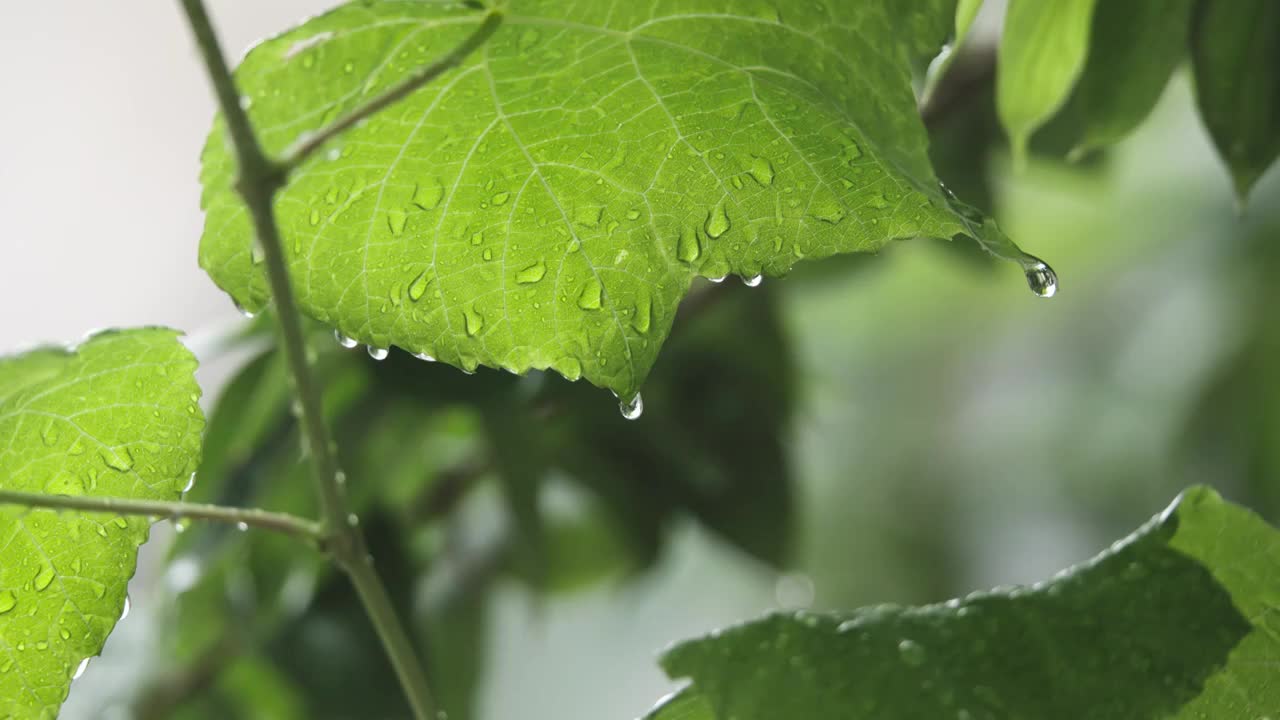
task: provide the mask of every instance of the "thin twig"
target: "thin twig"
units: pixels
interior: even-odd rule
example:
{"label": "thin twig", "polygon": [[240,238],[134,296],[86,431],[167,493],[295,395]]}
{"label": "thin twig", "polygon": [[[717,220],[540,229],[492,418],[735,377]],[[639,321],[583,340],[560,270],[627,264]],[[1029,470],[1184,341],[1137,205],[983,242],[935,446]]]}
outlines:
{"label": "thin twig", "polygon": [[504,16],[500,11],[491,10],[476,30],[451,52],[435,62],[420,69],[387,91],[353,110],[327,127],[304,135],[280,160],[280,164],[286,173],[291,172],[328,142],[345,131],[411,94],[451,69],[458,66],[472,53],[484,44],[500,25]]}
{"label": "thin twig", "polygon": [[0,490],[0,505],[15,505],[33,508],[101,513],[122,516],[141,516],[159,519],[198,519],[265,529],[290,535],[315,543],[323,541],[323,532],[318,523],[291,515],[260,510],[192,503],[138,500],[124,498],[58,495]]}
{"label": "thin twig", "polygon": [[[238,162],[239,173],[235,187],[247,206],[264,259],[275,305],[282,346],[300,408],[300,421],[310,454],[314,480],[320,495],[327,551],[352,582],[385,649],[416,718],[420,720],[434,720],[437,712],[422,666],[368,556],[364,537],[350,512],[331,437],[323,412],[320,387],[313,376],[300,318],[273,209],[274,197],[286,181],[287,165],[274,162],[264,152],[239,101],[240,96],[202,0],[181,0],[216,94]],[[374,107],[384,107],[397,98],[393,98]]]}

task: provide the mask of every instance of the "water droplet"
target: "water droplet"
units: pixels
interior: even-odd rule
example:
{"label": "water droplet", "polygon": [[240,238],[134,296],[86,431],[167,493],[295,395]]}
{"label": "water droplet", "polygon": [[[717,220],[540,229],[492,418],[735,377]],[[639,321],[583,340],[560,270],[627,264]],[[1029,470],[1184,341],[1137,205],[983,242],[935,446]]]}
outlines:
{"label": "water droplet", "polygon": [[341,347],[348,349],[353,349],[359,344],[355,339],[347,336],[342,333],[339,330],[335,329],[334,334],[335,339]]}
{"label": "water droplet", "polygon": [[373,359],[379,361],[383,360],[387,357],[389,353],[388,349],[370,345],[366,348],[369,356]]}
{"label": "water droplet", "polygon": [[598,227],[602,218],[603,212],[603,207],[591,207],[580,207],[575,210],[574,218],[574,222],[585,227]]}
{"label": "water droplet", "polygon": [[411,283],[408,289],[408,294],[410,299],[415,302],[419,301],[425,296],[427,289],[433,278],[430,270],[426,270],[417,276]]}
{"label": "water droplet", "polygon": [[85,672],[90,662],[90,658],[86,657],[79,664],[72,676],[72,681],[79,679]]}
{"label": "water droplet", "polygon": [[233,300],[233,304],[237,312],[243,317],[247,319],[252,319],[256,317],[256,313],[250,311],[239,302],[240,301]]}
{"label": "water droplet", "polygon": [[728,275],[722,275],[715,277],[708,277],[707,280],[712,283],[718,284],[723,283],[727,276]]}
{"label": "water droplet", "polygon": [[133,458],[127,448],[121,447],[113,450],[109,448],[105,448],[101,451],[100,455],[105,464],[112,468],[121,472],[127,472],[133,468]]}
{"label": "water droplet", "polygon": [[253,265],[259,265],[263,263],[265,259],[265,255],[260,245],[258,245],[255,240],[255,243],[251,250],[251,261]]}
{"label": "water droplet", "polygon": [[578,306],[585,310],[599,310],[602,306],[602,302],[603,288],[598,279],[592,278],[587,281],[580,294],[578,300]]}
{"label": "water droplet", "polygon": [[0,593],[0,615],[7,613],[13,610],[17,603],[17,598],[15,593],[10,590],[6,590]]}
{"label": "water droplet", "polygon": [[479,245],[483,243],[484,237],[484,233],[481,231],[472,234],[470,241],[472,245]]}
{"label": "water droplet", "polygon": [[926,651],[921,645],[909,639],[903,639],[898,645],[899,654],[904,663],[913,667],[919,667],[924,663],[926,656]]}
{"label": "water droplet", "polygon": [[767,159],[753,155],[747,171],[753,179],[762,186],[766,187],[772,185],[775,176],[775,172],[773,166]]}
{"label": "water droplet", "polygon": [[249,528],[248,524],[242,521],[236,523],[235,527],[236,527],[237,531],[242,532],[246,532]]}
{"label": "water droplet", "polygon": [[677,254],[680,260],[686,263],[693,263],[700,257],[701,250],[696,231],[690,228],[686,228],[681,231],[678,243]]}
{"label": "water droplet", "polygon": [[122,612],[119,618],[118,622],[122,622],[129,616],[131,608],[131,602],[128,596],[125,596],[123,605]]}
{"label": "water droplet", "polygon": [[33,581],[36,591],[42,591],[48,588],[56,576],[56,573],[52,565],[46,562],[38,572]]}
{"label": "water droplet", "polygon": [[1058,279],[1054,270],[1043,261],[1028,254],[1021,262],[1022,267],[1029,287],[1034,294],[1042,298],[1050,298],[1057,294],[1058,288]]}
{"label": "water droplet", "polygon": [[480,333],[484,326],[484,317],[473,307],[464,310],[464,319],[465,329],[468,335],[473,337]]}
{"label": "water droplet", "polygon": [[566,379],[572,382],[578,381],[582,376],[582,366],[580,361],[576,358],[572,357],[568,357],[557,363],[561,373]]}
{"label": "water droplet", "polygon": [[393,235],[398,236],[402,235],[406,228],[408,219],[407,213],[403,210],[399,209],[394,209],[387,212],[387,220],[388,226]]}
{"label": "water droplet", "polygon": [[638,220],[641,216],[641,211],[633,208],[634,209],[629,210],[626,215],[627,219],[633,221]]}
{"label": "water droplet", "polygon": [[430,353],[423,352],[419,353],[414,353],[413,357],[426,362],[435,362],[436,358],[429,354]]}
{"label": "water droplet", "polygon": [[315,226],[319,225],[321,218],[321,212],[317,209],[312,209],[309,214],[308,218],[310,225]]}
{"label": "water droplet", "polygon": [[539,261],[519,271],[516,276],[517,282],[521,284],[530,284],[538,282],[546,275],[546,267],[544,261]]}
{"label": "water droplet", "polygon": [[118,528],[121,529],[127,529],[129,524],[127,520],[123,517],[117,517],[113,520],[113,524]]}
{"label": "water droplet", "polygon": [[757,274],[752,276],[743,278],[744,285],[754,288],[760,286],[763,281],[763,274]]}
{"label": "water droplet", "polygon": [[193,472],[190,475],[187,481],[181,491],[184,494],[190,492],[196,481],[197,473]]}
{"label": "water droplet", "polygon": [[510,192],[500,192],[492,196],[491,201],[495,206],[500,206],[505,204],[510,199]]}
{"label": "water droplet", "polygon": [[637,393],[628,400],[620,401],[619,408],[622,415],[626,420],[637,420],[642,416],[644,409],[644,405],[641,393]]}
{"label": "water droplet", "polygon": [[56,425],[54,422],[50,422],[50,424],[45,427],[41,434],[43,441],[46,445],[54,445],[57,441],[59,433]]}
{"label": "water droplet", "polygon": [[494,257],[492,249],[486,248],[482,253],[482,258],[486,261],[491,261]]}
{"label": "water droplet", "polygon": [[422,183],[418,183],[415,187],[415,191],[411,199],[413,204],[424,210],[431,210],[438,206],[443,198],[444,190],[442,183],[437,179],[432,179]]}
{"label": "water droplet", "polygon": [[705,230],[708,236],[713,239],[717,239],[726,233],[732,226],[723,199],[717,205],[708,212],[708,216],[705,223]]}
{"label": "water droplet", "polygon": [[359,519],[356,513],[349,513],[346,518],[348,526],[353,527],[357,527],[359,524]]}
{"label": "water droplet", "polygon": [[642,334],[646,334],[650,331],[652,311],[651,307],[652,303],[649,296],[646,294],[638,298],[636,303],[634,316],[632,324],[636,331]]}

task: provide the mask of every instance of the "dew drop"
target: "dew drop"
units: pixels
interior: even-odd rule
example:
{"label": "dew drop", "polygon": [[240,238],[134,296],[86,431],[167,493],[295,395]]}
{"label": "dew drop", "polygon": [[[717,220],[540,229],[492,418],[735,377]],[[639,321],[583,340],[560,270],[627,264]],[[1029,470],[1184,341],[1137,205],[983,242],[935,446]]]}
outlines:
{"label": "dew drop", "polygon": [[900,657],[907,665],[914,667],[919,667],[924,663],[926,656],[925,649],[917,643],[909,639],[903,639],[898,645],[898,649]]}
{"label": "dew drop", "polygon": [[48,588],[56,576],[56,573],[51,564],[45,563],[41,568],[33,580],[34,586],[37,591],[42,591]]}
{"label": "dew drop", "polygon": [[105,464],[110,467],[121,472],[127,472],[133,468],[133,458],[127,448],[121,447],[114,450],[107,448],[103,449],[100,455]]}
{"label": "dew drop", "polygon": [[418,183],[415,187],[415,191],[412,197],[411,202],[418,207],[424,210],[431,210],[438,206],[443,198],[444,190],[442,183],[437,179],[433,179],[422,183]]}
{"label": "dew drop", "polygon": [[574,222],[580,225],[593,228],[599,226],[603,215],[603,207],[596,207],[584,206],[576,209],[574,216]]}
{"label": "dew drop", "polygon": [[539,261],[517,272],[516,279],[519,284],[531,284],[536,283],[543,279],[546,273],[546,266],[543,261]]}
{"label": "dew drop", "polygon": [[6,590],[0,593],[0,615],[6,614],[14,609],[17,603],[17,598],[15,593],[10,590]]}
{"label": "dew drop", "polygon": [[745,286],[753,288],[758,287],[763,283],[763,274],[757,274],[752,276],[743,278],[742,280]]}
{"label": "dew drop", "polygon": [[464,319],[465,329],[468,335],[473,337],[480,333],[484,326],[484,320],[483,315],[473,308],[467,308],[464,312]]}
{"label": "dew drop", "polygon": [[72,676],[72,681],[79,679],[85,672],[90,662],[90,658],[86,657],[79,664]]}
{"label": "dew drop", "polygon": [[482,258],[486,261],[491,261],[494,257],[492,249],[486,248],[482,253]]}
{"label": "dew drop", "polygon": [[492,196],[491,201],[493,205],[498,206],[504,205],[509,200],[510,196],[510,192],[500,192]]}
{"label": "dew drop", "polygon": [[723,200],[709,211],[705,224],[705,230],[708,236],[713,239],[717,239],[723,235],[730,229],[732,225],[727,213]]}
{"label": "dew drop", "polygon": [[647,334],[651,327],[652,317],[651,298],[646,294],[637,299],[632,325],[636,331],[642,334]]}
{"label": "dew drop", "polygon": [[756,156],[752,156],[748,171],[751,177],[761,186],[766,187],[772,185],[775,176],[775,172],[773,166],[767,159]]}
{"label": "dew drop", "polygon": [[319,225],[321,218],[321,212],[317,209],[312,209],[309,214],[308,218],[310,225],[315,226]]}
{"label": "dew drop", "polygon": [[379,361],[383,360],[387,357],[389,353],[388,349],[370,345],[366,347],[369,356],[373,359]]}
{"label": "dew drop", "polygon": [[602,307],[603,287],[598,279],[591,278],[583,288],[578,299],[578,306],[585,310],[598,310]]}
{"label": "dew drop", "polygon": [[398,209],[394,209],[387,212],[387,220],[388,226],[392,234],[396,236],[402,235],[406,228],[408,219],[407,213],[403,210]]}
{"label": "dew drop", "polygon": [[348,349],[353,349],[359,344],[355,339],[345,335],[341,331],[334,329],[334,335],[335,339],[341,347]]}
{"label": "dew drop", "polygon": [[693,229],[686,228],[681,231],[678,243],[677,254],[680,260],[686,263],[693,263],[700,257],[701,250],[697,235]]}
{"label": "dew drop", "polygon": [[628,400],[619,402],[619,409],[624,419],[633,421],[638,419],[642,416],[644,409],[644,405],[641,393],[637,393]]}
{"label": "dew drop", "polygon": [[1043,298],[1052,298],[1058,292],[1058,279],[1054,270],[1043,261],[1028,254],[1025,259],[1020,261],[1029,287],[1036,296]]}

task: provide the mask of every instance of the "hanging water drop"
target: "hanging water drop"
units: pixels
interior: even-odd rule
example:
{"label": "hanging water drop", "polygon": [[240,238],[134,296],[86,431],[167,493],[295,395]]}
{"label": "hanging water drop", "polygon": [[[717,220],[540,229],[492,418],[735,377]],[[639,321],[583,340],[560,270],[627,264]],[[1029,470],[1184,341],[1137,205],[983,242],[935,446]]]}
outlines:
{"label": "hanging water drop", "polygon": [[376,361],[380,361],[388,357],[389,351],[388,349],[370,345],[366,348],[369,356]]}
{"label": "hanging water drop", "polygon": [[763,283],[763,274],[757,274],[752,276],[743,278],[742,280],[745,286],[753,288],[758,287]]}
{"label": "hanging water drop", "polygon": [[339,330],[335,329],[334,334],[335,339],[342,348],[349,349],[353,349],[359,344],[355,339],[347,336],[342,333]]}
{"label": "hanging water drop", "polygon": [[191,490],[195,483],[197,474],[194,471],[189,477],[185,485],[181,491],[184,494],[188,493]]}
{"label": "hanging water drop", "polygon": [[1042,298],[1050,298],[1057,294],[1058,286],[1058,279],[1054,270],[1043,261],[1027,254],[1024,259],[1020,261],[1029,287],[1034,294]]}
{"label": "hanging water drop", "polygon": [[123,622],[129,615],[131,608],[131,604],[130,600],[127,595],[124,600],[122,612],[119,618],[118,622]]}
{"label": "hanging water drop", "polygon": [[253,319],[257,314],[251,311],[246,308],[238,301],[233,300],[233,303],[236,310],[241,316],[247,319]]}
{"label": "hanging water drop", "polygon": [[420,353],[414,353],[413,357],[426,362],[435,362],[436,358],[425,352]]}
{"label": "hanging water drop", "polygon": [[640,393],[637,393],[628,400],[620,401],[619,408],[622,415],[626,420],[637,420],[642,416],[644,409],[643,399]]}
{"label": "hanging water drop", "polygon": [[71,679],[74,681],[78,679],[83,675],[89,664],[90,658],[87,657],[82,660],[73,674]]}
{"label": "hanging water drop", "polygon": [[723,283],[727,276],[728,275],[723,275],[716,277],[708,277],[707,280],[712,283],[718,284]]}

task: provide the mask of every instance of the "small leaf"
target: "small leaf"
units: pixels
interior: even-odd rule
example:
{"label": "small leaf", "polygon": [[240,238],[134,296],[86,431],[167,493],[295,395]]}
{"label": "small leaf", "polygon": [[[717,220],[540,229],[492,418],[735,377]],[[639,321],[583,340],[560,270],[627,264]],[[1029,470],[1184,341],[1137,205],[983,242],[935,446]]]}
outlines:
{"label": "small leaf", "polygon": [[[97,334],[73,350],[41,349],[0,361],[0,488],[21,492],[177,501],[198,464],[203,416],[198,404],[200,390],[193,377],[196,361],[168,329],[142,329]],[[124,609],[127,582],[134,572],[138,547],[147,539],[150,522],[143,518],[126,518],[0,505],[0,717],[53,717],[66,696],[73,675],[83,660],[97,654]]]}
{"label": "small leaf", "polygon": [[[877,250],[895,239],[971,234],[1003,257],[1021,254],[991,224],[967,218],[952,206],[934,178],[912,88],[911,69],[928,47],[935,52],[949,30],[955,4],[940,0],[765,4],[755,0],[679,0],[654,9],[626,0],[603,0],[582,5],[513,0],[503,25],[483,49],[444,77],[354,128],[297,171],[276,204],[302,311],[365,344],[425,354],[470,371],[479,364],[519,372],[550,368],[632,398],[650,373],[680,303],[696,277],[784,275],[801,259]],[[370,1],[345,4],[253,49],[236,73],[265,146],[277,153],[455,46],[481,20],[467,4]],[[250,311],[263,308],[269,295],[261,266],[253,262],[250,224],[231,182],[235,169],[219,122],[203,155],[204,204],[208,215],[199,257],[214,281]]]}
{"label": "small leaf", "polygon": [[1139,125],[1156,105],[1171,75],[1184,56],[1192,0],[1125,0],[1121,2],[1103,2],[1098,5],[1093,21],[1086,66],[1064,113],[1077,117],[1078,144],[1072,154],[1078,154],[1119,141]]}
{"label": "small leaf", "polygon": [[999,115],[1010,137],[1016,164],[1024,162],[1030,138],[1033,132],[1051,118],[1067,100],[1072,88],[1085,65],[1089,44],[1090,25],[1096,0],[1010,0],[998,59],[997,104]]}
{"label": "small leaf", "polygon": [[[704,699],[714,712],[691,717],[748,720],[821,717],[825,720],[990,717],[1080,718],[1127,720],[1135,718],[1242,718],[1263,716],[1280,708],[1280,688],[1274,681],[1280,638],[1274,618],[1280,609],[1280,535],[1251,512],[1226,503],[1211,490],[1198,488],[1185,492],[1171,508],[1094,560],[1032,587],[976,594],[943,604],[918,607],[879,606],[842,614],[778,614],[675,646],[662,660],[669,675],[693,680],[690,692]],[[660,710],[655,718],[674,720],[676,716]]]}
{"label": "small leaf", "polygon": [[1192,58],[1199,110],[1215,145],[1231,172],[1237,196],[1242,204],[1255,183],[1280,154],[1280,51],[1280,4],[1270,0],[1208,0],[1200,4],[1192,28]]}

